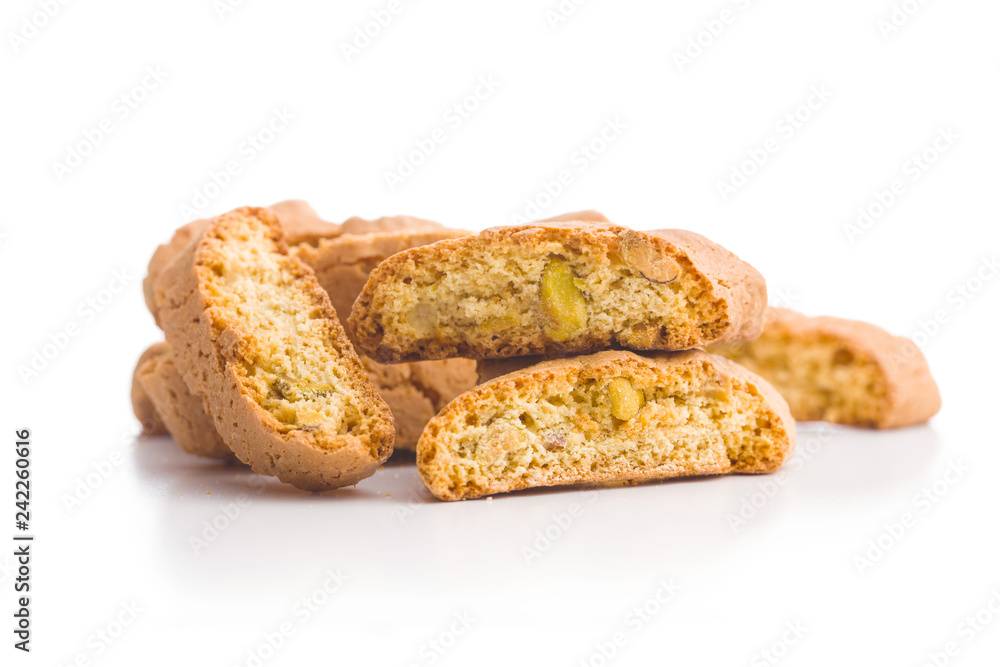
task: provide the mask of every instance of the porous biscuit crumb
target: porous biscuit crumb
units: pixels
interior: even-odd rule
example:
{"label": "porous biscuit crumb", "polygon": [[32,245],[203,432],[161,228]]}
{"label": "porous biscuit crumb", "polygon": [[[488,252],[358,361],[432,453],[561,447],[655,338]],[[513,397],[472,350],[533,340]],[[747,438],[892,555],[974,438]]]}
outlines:
{"label": "porous biscuit crumb", "polygon": [[591,352],[616,346],[638,349],[685,349],[713,342],[748,339],[759,334],[766,297],[764,279],[747,263],[695,233],[676,230],[637,232],[612,224],[591,222],[544,222],[520,227],[495,228],[473,236],[439,242],[393,255],[374,270],[352,311],[348,324],[359,350],[384,363],[456,357],[495,358],[542,354]]}
{"label": "porous biscuit crumb", "polygon": [[[284,230],[286,243],[291,246],[317,244],[321,238],[331,238],[341,234],[341,225],[323,221],[309,204],[301,200],[287,200],[268,207],[277,214]],[[148,264],[147,274],[142,283],[144,298],[150,312],[159,327],[158,307],[155,300],[155,284],[159,275],[188,244],[204,230],[210,219],[199,219],[186,224],[176,230],[170,241],[157,247]]]}
{"label": "porous biscuit crumb", "polygon": [[345,336],[327,296],[308,267],[288,252],[277,217],[266,209],[242,208],[214,219],[157,278],[156,297],[162,323],[177,366],[191,391],[206,396],[206,406],[223,438],[238,457],[262,474],[272,474],[302,489],[321,490],[352,484],[373,473],[391,452],[393,424],[387,407],[376,393]]}
{"label": "porous biscuit crumb", "polygon": [[661,353],[646,357],[620,350],[545,362],[491,380],[457,398],[429,423],[418,445],[418,470],[434,496],[449,501],[532,487],[664,478],[690,475],[771,472],[789,458],[794,444],[794,424],[782,398],[760,378],[725,359],[697,351]]}
{"label": "porous biscuit crumb", "polygon": [[939,393],[923,355],[913,343],[867,323],[830,317],[808,317],[787,309],[771,308],[767,310],[767,325],[757,340],[709,347],[709,351],[729,358],[767,379],[787,400],[794,418],[803,421],[825,421],[848,425],[878,428],[898,427],[925,422],[939,410],[941,402]]}

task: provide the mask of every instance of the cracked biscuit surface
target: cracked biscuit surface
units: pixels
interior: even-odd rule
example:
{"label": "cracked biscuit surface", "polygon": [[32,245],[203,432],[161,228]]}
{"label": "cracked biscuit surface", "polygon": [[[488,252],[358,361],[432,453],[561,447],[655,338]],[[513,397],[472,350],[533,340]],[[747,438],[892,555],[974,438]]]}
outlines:
{"label": "cracked biscuit surface", "polygon": [[343,331],[328,297],[310,268],[289,253],[277,215],[268,209],[241,208],[213,219],[158,276],[154,290],[159,316],[176,365],[190,391],[206,397],[205,406],[222,438],[238,457],[257,471],[307,490],[324,490],[349,485],[371,475],[392,451],[393,421],[385,402],[379,397]]}
{"label": "cracked biscuit surface", "polygon": [[776,470],[789,458],[794,447],[795,427],[783,398],[760,377],[721,357],[694,350],[683,352],[660,352],[642,356],[626,351],[608,351],[586,356],[544,362],[494,378],[455,399],[429,423],[418,444],[417,467],[426,485],[439,500],[460,500],[527,488],[570,484],[649,480],[683,476],[734,473],[764,473]]}
{"label": "cracked biscuit surface", "polygon": [[767,379],[787,400],[795,419],[803,421],[826,421],[841,424],[882,429],[900,427],[926,422],[940,410],[941,398],[923,353],[911,340],[893,335],[874,325],[864,322],[824,316],[811,317],[786,309],[769,307],[764,332],[754,341],[713,346],[708,351],[725,356]]}
{"label": "cracked biscuit surface", "polygon": [[733,254],[692,231],[672,230],[640,232],[590,219],[579,221],[545,221],[524,226],[493,228],[473,236],[446,240],[393,255],[374,270],[352,309],[348,327],[359,350],[383,363],[458,357],[481,359],[543,354],[580,354],[616,347],[643,350],[673,350],[756,337],[762,328],[767,289],[761,274]]}

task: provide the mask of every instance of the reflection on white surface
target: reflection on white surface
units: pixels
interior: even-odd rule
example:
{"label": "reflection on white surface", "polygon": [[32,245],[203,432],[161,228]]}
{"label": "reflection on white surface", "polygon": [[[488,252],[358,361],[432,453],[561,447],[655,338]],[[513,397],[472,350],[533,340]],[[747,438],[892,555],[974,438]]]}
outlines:
{"label": "reflection on white surface", "polygon": [[[151,501],[157,510],[149,519],[164,565],[189,581],[237,582],[269,559],[280,559],[293,544],[297,566],[304,573],[337,562],[356,571],[371,571],[384,586],[409,585],[414,567],[425,577],[443,579],[436,592],[460,591],[471,584],[501,591],[507,586],[503,577],[483,579],[482,571],[515,572],[529,578],[576,580],[579,568],[612,568],[619,572],[612,585],[646,575],[630,567],[666,563],[675,568],[702,566],[713,560],[725,560],[732,544],[766,535],[778,526],[824,516],[826,505],[867,507],[912,488],[932,468],[939,449],[934,429],[927,427],[882,433],[817,425],[801,425],[796,456],[778,475],[690,478],[618,488],[551,488],[500,495],[487,499],[450,503],[437,501],[424,489],[410,457],[404,454],[358,486],[320,494],[307,493],[253,473],[246,466],[203,460],[183,454],[167,439],[142,440],[134,449],[137,491],[157,490]],[[407,550],[407,567],[385,567],[385,554],[397,552],[403,544]]]}
{"label": "reflection on white surface", "polygon": [[[743,627],[732,637],[746,647],[780,640],[786,623],[818,624],[824,613],[822,601],[851,597],[862,581],[850,561],[885,515],[891,517],[944,461],[936,432],[931,426],[883,433],[800,424],[798,458],[777,475],[692,478],[620,488],[567,488],[529,491],[458,503],[437,502],[421,485],[410,457],[403,455],[354,488],[313,495],[256,475],[243,465],[201,460],[181,453],[168,438],[139,439],[132,450],[134,474],[115,492],[128,507],[137,534],[124,539],[135,560],[121,567],[143,573],[130,584],[150,600],[160,624],[179,623],[190,633],[192,619],[174,620],[181,610],[198,618],[196,636],[226,638],[209,652],[220,660],[243,664],[283,628],[290,632],[273,664],[291,664],[336,641],[345,655],[376,655],[390,664],[424,664],[431,655],[454,665],[474,659],[484,645],[495,645],[498,661],[517,660],[517,647],[504,638],[516,626],[523,639],[551,646],[538,654],[568,662],[587,661],[621,639],[614,655],[625,664],[666,640],[687,648],[711,639],[711,626]],[[877,569],[869,578],[892,587],[915,553],[901,547],[892,568]],[[735,530],[730,519],[747,499],[755,499],[754,514]],[[803,636],[797,652],[805,657],[816,628]],[[435,653],[441,641],[451,645],[447,655]],[[760,503],[762,484],[775,482]]]}

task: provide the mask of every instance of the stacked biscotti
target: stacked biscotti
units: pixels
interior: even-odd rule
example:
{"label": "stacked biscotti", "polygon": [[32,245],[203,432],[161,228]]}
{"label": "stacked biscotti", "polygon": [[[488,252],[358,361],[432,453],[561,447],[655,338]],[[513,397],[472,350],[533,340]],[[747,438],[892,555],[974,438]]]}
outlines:
{"label": "stacked biscotti", "polygon": [[788,459],[795,444],[794,417],[884,428],[927,420],[940,403],[922,355],[873,326],[768,310],[765,281],[753,267],[713,242],[686,230],[637,231],[611,223],[598,212],[581,212],[527,225],[490,229],[475,235],[406,216],[369,221],[353,218],[341,224],[324,223],[304,202],[284,202],[265,209],[245,208],[183,227],[154,254],[144,286],[147,304],[167,338],[143,354],[133,380],[133,406],[148,433],[168,431],[186,452],[217,458],[237,457],[257,470],[307,490],[324,490],[355,483],[374,472],[394,449],[417,449],[417,469],[432,494],[451,501],[540,486],[648,480],[693,475],[772,472]]}
{"label": "stacked biscotti", "polygon": [[750,340],[762,333],[766,300],[765,280],[750,264],[698,234],[681,230],[637,231],[608,222],[602,215],[571,215],[534,224],[500,228],[407,250],[387,259],[375,269],[353,307],[348,326],[359,351],[383,363],[463,357],[478,359],[483,383],[455,399],[426,426],[417,448],[417,467],[426,485],[437,498],[456,500],[539,486],[645,480],[692,475],[771,472],[781,466],[794,448],[794,425],[783,398],[759,376],[721,357],[695,349],[710,344]]}

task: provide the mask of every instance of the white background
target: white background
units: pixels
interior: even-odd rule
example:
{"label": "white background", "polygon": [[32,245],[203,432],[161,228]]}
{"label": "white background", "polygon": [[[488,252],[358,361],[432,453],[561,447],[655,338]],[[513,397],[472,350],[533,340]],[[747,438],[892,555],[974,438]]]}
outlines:
{"label": "white background", "polygon": [[[886,35],[891,0],[824,3],[789,0],[674,2],[591,0],[553,27],[546,15],[558,2],[409,1],[350,63],[343,50],[383,2],[248,1],[221,15],[213,2],[69,2],[44,22],[34,1],[4,2],[0,54],[0,233],[3,333],[3,540],[13,532],[13,432],[27,426],[33,432],[33,652],[29,657],[11,649],[12,557],[2,547],[3,664],[242,665],[286,622],[293,632],[265,665],[660,664],[921,665],[954,643],[937,664],[993,665],[1000,654],[1000,564],[996,354],[1000,285],[988,263],[1000,249],[996,197],[1000,4],[983,0],[925,3]],[[455,504],[433,502],[408,464],[392,465],[354,488],[315,496],[180,453],[168,438],[136,439],[127,393],[137,354],[161,336],[144,308],[139,284],[151,251],[185,220],[182,211],[231,159],[241,170],[204,205],[206,215],[296,197],[308,199],[328,220],[407,213],[470,229],[511,222],[565,169],[572,181],[539,214],[596,207],[622,225],[691,228],[729,247],[766,274],[773,300],[802,310],[868,320],[920,340],[944,395],[944,409],[928,426],[883,433],[801,427],[798,457],[782,476],[685,480],[634,488],[530,493]],[[393,191],[384,177],[439,127],[447,139]],[[903,192],[858,236],[844,230],[898,178]],[[717,185],[765,145],[775,150],[725,201]],[[251,160],[244,142],[266,126],[277,108],[295,116]],[[80,330],[27,380],[19,370],[72,323]],[[610,120],[625,127],[598,157],[581,162],[579,150]],[[457,127],[448,110],[475,92],[481,76],[499,83]],[[197,555],[189,541],[239,503],[240,493],[251,500]],[[95,313],[85,301],[103,297],[117,270],[127,285]],[[336,570],[348,578],[334,594],[316,593]],[[142,611],[119,635],[116,619],[134,602]],[[103,121],[110,129],[96,147],[79,146]],[[677,65],[691,39],[706,44],[690,63]],[[59,167],[73,150],[89,153],[69,173]],[[746,500],[760,506],[745,524],[733,525]],[[935,136],[949,128],[953,138],[944,153],[933,150]],[[662,579],[680,588],[668,601],[655,599]],[[304,619],[299,599],[328,598]],[[912,158],[929,149],[933,164],[914,172]],[[964,620],[983,609],[978,630]],[[786,113],[802,118],[790,133]],[[109,647],[95,633],[117,634]]]}

